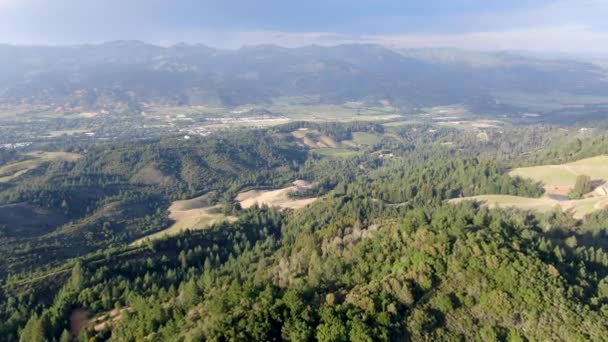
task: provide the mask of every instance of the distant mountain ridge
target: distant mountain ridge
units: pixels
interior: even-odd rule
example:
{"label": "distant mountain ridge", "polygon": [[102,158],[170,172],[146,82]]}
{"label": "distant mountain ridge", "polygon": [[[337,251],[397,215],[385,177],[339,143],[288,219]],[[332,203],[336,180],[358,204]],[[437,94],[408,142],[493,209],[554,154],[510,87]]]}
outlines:
{"label": "distant mountain ridge", "polygon": [[548,60],[503,53],[487,53],[445,49],[425,49],[393,50],[376,45],[341,45],[329,47],[313,46],[298,48],[286,48],[274,46],[249,46],[236,50],[220,50],[201,45],[180,44],[163,47],[136,41],[115,41],[97,45],[61,46],[22,46],[0,45],[0,104],[52,104],[71,110],[100,109],[138,111],[146,104],[186,105],[217,104],[229,106],[270,102],[281,97],[306,98],[315,103],[341,103],[352,101],[371,103],[387,100],[395,105],[409,107],[465,103],[469,101],[492,101],[492,93],[501,91],[543,93],[558,92],[591,95],[608,94],[608,83],[605,70],[594,64],[569,60]]}

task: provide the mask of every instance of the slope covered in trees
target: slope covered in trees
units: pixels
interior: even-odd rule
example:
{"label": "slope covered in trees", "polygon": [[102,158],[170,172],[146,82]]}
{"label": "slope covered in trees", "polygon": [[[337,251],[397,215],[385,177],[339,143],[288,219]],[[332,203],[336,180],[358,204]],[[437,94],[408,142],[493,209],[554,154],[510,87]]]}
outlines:
{"label": "slope covered in trees", "polygon": [[[16,203],[22,203],[60,215],[67,224],[32,231],[29,235],[8,235],[0,248],[5,257],[0,263],[0,272],[40,266],[40,263],[55,262],[106,247],[130,242],[137,238],[162,229],[169,225],[166,210],[172,200],[189,198],[202,193],[219,190],[227,200],[244,186],[280,186],[290,183],[297,168],[307,157],[306,151],[263,132],[245,131],[224,137],[187,140],[170,138],[154,141],[95,147],[85,151],[78,161],[45,163],[31,172],[15,180],[0,192],[0,208]],[[17,227],[23,222],[17,216],[8,224]],[[36,255],[52,255],[52,258],[37,259]]]}
{"label": "slope covered in trees", "polygon": [[[12,275],[3,278],[0,294],[0,336],[7,340],[38,341],[68,339],[73,331],[72,314],[85,312],[88,318],[78,333],[82,339],[131,341],[148,340],[319,340],[324,341],[425,340],[599,340],[608,333],[608,236],[604,223],[608,211],[597,211],[581,221],[557,210],[541,215],[518,210],[491,210],[473,203],[449,204],[446,199],[492,193],[540,197],[543,190],[539,183],[507,175],[510,167],[571,158],[588,153],[568,148],[546,149],[558,130],[517,127],[505,132],[490,132],[496,139],[481,144],[471,132],[415,126],[387,131],[377,145],[360,148],[354,156],[342,159],[317,157],[298,147],[283,134],[299,127],[247,132],[199,141],[161,140],[146,144],[127,144],[88,150],[78,162],[47,164],[0,194],[5,201],[15,198],[63,211],[75,221],[49,234],[27,240],[3,240],[3,255]],[[165,216],[155,205],[213,190],[220,194],[216,201],[230,201],[239,189],[250,186],[279,186],[298,178],[318,183],[319,201],[296,211],[254,207],[234,211],[239,220],[129,248],[127,243],[143,232],[162,227]],[[68,193],[72,186],[109,190],[114,183],[120,191],[104,195],[88,209],[80,209],[56,202],[45,191]],[[381,129],[361,124],[350,127],[316,126],[326,134],[347,139],[351,131]],[[132,219],[126,229],[102,226],[124,209]],[[606,140],[600,137],[580,141],[580,146],[593,146],[593,155],[608,152]],[[79,253],[66,252],[87,238],[87,231],[94,235]],[[129,214],[138,204],[153,210]],[[504,150],[533,152],[509,156]],[[142,182],[159,175],[160,171],[162,182]],[[110,210],[112,216],[99,215],[100,210]]]}

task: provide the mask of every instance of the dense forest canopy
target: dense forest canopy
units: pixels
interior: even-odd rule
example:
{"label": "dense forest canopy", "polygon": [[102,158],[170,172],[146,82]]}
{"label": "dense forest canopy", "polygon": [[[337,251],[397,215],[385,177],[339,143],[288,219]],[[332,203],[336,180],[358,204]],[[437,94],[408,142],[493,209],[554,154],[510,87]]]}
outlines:
{"label": "dense forest canopy", "polygon": [[[542,183],[509,174],[514,167],[563,163],[608,153],[608,139],[603,135],[588,135],[549,126],[518,126],[488,130],[488,139],[480,139],[478,131],[419,124],[392,126],[368,123],[295,123],[264,129],[247,129],[203,138],[174,136],[144,141],[64,146],[63,150],[80,155],[77,159],[40,162],[30,171],[6,182],[0,190],[0,209],[23,220],[0,221],[1,280],[0,301],[0,339],[28,341],[113,340],[121,341],[278,340],[364,341],[381,340],[601,340],[608,332],[608,232],[605,225],[608,210],[598,210],[579,220],[559,209],[542,212],[513,209],[491,209],[481,203],[466,201],[456,204],[447,201],[475,195],[498,195],[540,198],[546,193]],[[172,202],[204,195],[209,205],[218,205],[236,219],[131,246],[131,242],[171,226],[168,208]],[[259,204],[243,209],[236,200],[237,194],[252,189],[274,189],[290,186],[296,178],[314,185],[292,196],[317,200],[301,209],[281,209]],[[330,138],[350,154],[319,154],[291,133],[304,129]],[[0,167],[32,161],[32,157],[5,150],[0,156]],[[22,219],[35,214],[46,220],[44,225]],[[353,144],[357,137],[378,137],[365,144]]]}

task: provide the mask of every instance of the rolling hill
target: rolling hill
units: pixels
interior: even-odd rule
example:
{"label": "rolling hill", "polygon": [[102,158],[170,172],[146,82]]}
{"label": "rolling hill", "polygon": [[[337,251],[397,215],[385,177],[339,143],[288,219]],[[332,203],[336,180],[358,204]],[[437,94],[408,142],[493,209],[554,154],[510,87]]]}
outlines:
{"label": "rolling hill", "polygon": [[[605,189],[605,185],[608,180],[608,158],[605,154],[604,155],[583,159],[569,163],[553,165],[547,165],[517,168],[510,172],[511,176],[530,179],[541,183],[545,190],[545,194],[538,198],[504,195],[483,195],[454,199],[449,202],[456,203],[468,200],[479,202],[493,208],[515,208],[540,212],[548,212],[557,208],[566,212],[571,212],[574,218],[582,219],[590,213],[608,208],[608,196]],[[568,194],[574,189],[577,177],[581,175],[591,176],[595,187],[593,191],[583,195],[582,199],[569,199]]]}

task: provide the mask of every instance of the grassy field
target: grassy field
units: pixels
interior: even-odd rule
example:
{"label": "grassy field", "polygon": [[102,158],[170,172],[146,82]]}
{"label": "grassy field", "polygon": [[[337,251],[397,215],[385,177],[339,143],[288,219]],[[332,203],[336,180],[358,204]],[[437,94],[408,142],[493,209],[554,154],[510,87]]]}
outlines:
{"label": "grassy field", "polygon": [[600,182],[608,181],[608,156],[599,156],[597,157],[589,158],[566,164],[558,165],[549,165],[514,169],[509,174],[513,176],[519,176],[532,179],[543,183],[548,194],[566,195],[574,186],[578,175],[589,175],[593,181]]}
{"label": "grassy field", "polygon": [[376,134],[365,132],[354,132],[352,141],[356,144],[363,145],[373,145],[379,143],[381,140],[381,136],[380,136]]}
{"label": "grassy field", "polygon": [[[232,222],[237,220],[237,217],[224,215],[222,205],[211,205],[210,200],[210,194],[206,194],[202,196],[187,200],[174,201],[169,208],[169,216],[174,222],[169,228],[136,240],[131,245],[135,246],[140,245],[146,241],[177,235],[187,230],[195,230],[206,229],[214,224],[226,221]],[[295,209],[303,207],[315,201],[318,198],[298,199],[292,199],[287,195],[298,188],[294,186],[287,188],[275,190],[252,190],[240,193],[236,198],[240,203],[243,208],[248,208],[256,204],[285,208],[290,208]]]}
{"label": "grassy field", "polygon": [[271,207],[275,207],[296,209],[301,208],[315,201],[318,198],[296,199],[289,198],[289,193],[296,191],[297,187],[294,186],[275,190],[252,190],[239,193],[236,199],[241,205],[244,208],[248,208],[254,206],[255,204],[262,205],[266,205]]}
{"label": "grassy field", "polygon": [[362,121],[385,120],[395,119],[401,117],[397,113],[395,108],[391,107],[364,107],[353,105],[296,105],[276,104],[267,107],[267,109],[273,112],[281,114],[293,120],[318,121]]}
{"label": "grassy field", "polygon": [[406,121],[396,121],[385,123],[382,125],[385,127],[389,127],[387,128],[394,127],[399,127],[415,125],[423,124],[426,122],[422,120],[408,120]]}
{"label": "grassy field", "polygon": [[600,156],[560,165],[549,165],[514,169],[509,175],[533,179],[543,183],[547,194],[540,198],[531,198],[503,195],[486,195],[455,199],[449,202],[454,203],[469,200],[483,203],[489,207],[498,207],[505,208],[510,207],[541,212],[546,212],[558,207],[564,211],[571,212],[575,218],[582,219],[586,215],[594,211],[603,209],[608,207],[608,196],[603,196],[594,191],[581,200],[561,200],[574,186],[578,175],[588,175],[599,184],[608,181],[608,156]]}
{"label": "grassy field", "polygon": [[229,110],[224,107],[220,106],[152,106],[145,109],[146,116],[153,117],[157,116],[160,117],[164,117],[168,115],[172,116],[179,115],[191,115],[196,116],[203,115],[205,116],[219,114],[225,112],[229,112]]}
{"label": "grassy field", "polygon": [[72,114],[59,111],[55,111],[53,107],[48,105],[22,105],[0,105],[0,121],[5,120],[26,122],[32,120],[40,120],[63,119],[68,120],[94,117],[97,113],[87,112],[76,114]]}
{"label": "grassy field", "polygon": [[205,229],[214,224],[226,221],[236,221],[238,218],[231,216],[225,216],[222,211],[223,207],[220,205],[209,206],[208,194],[188,200],[175,201],[169,208],[169,216],[174,222],[169,228],[137,240],[131,245],[139,245],[147,240],[151,240],[160,239],[165,237],[177,235],[187,230],[196,230]]}
{"label": "grassy field", "polygon": [[35,152],[25,155],[32,159],[30,159],[6,165],[0,168],[0,183],[7,183],[32,170],[40,165],[44,162],[51,161],[74,161],[81,157],[79,154],[64,152]]}
{"label": "grassy field", "polygon": [[359,152],[343,148],[320,148],[318,149],[313,150],[313,153],[317,154],[323,157],[334,158],[347,158],[355,156]]}
{"label": "grassy field", "polygon": [[530,198],[506,195],[483,195],[477,196],[461,198],[450,200],[450,203],[459,203],[465,201],[473,201],[481,203],[491,208],[516,208],[524,210],[529,210],[537,212],[547,212],[552,210],[558,208],[566,212],[571,212],[576,219],[581,219],[588,214],[594,211],[603,209],[608,207],[608,197],[594,197],[578,200],[559,201],[546,196],[539,198]]}
{"label": "grassy field", "polygon": [[326,135],[320,134],[317,130],[307,129],[300,129],[290,133],[297,141],[299,145],[304,146],[315,149],[318,148],[337,148],[340,144],[334,139]]}
{"label": "grassy field", "polygon": [[459,203],[465,201],[473,201],[482,203],[491,208],[496,208],[498,207],[503,208],[514,207],[527,210],[531,210],[545,212],[554,209],[560,203],[547,197],[537,198],[530,198],[506,195],[481,195],[479,196],[467,197],[450,200],[450,203]]}

